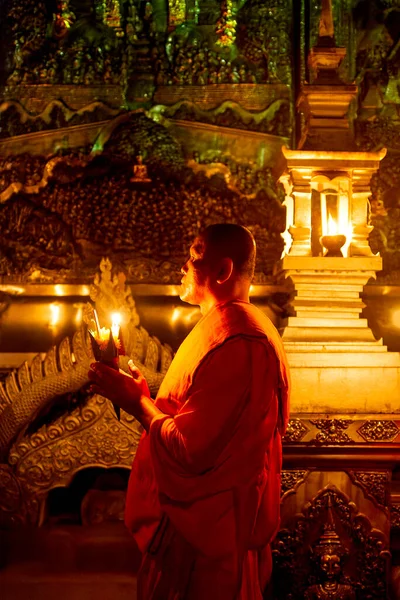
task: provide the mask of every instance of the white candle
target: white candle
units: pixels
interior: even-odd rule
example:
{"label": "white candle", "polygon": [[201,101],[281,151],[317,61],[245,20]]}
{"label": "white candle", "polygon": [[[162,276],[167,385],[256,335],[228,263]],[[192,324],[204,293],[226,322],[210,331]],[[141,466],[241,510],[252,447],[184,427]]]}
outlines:
{"label": "white candle", "polygon": [[100,327],[100,326],[96,309],[93,309],[93,312],[96,326],[97,332],[98,336],[101,328]]}

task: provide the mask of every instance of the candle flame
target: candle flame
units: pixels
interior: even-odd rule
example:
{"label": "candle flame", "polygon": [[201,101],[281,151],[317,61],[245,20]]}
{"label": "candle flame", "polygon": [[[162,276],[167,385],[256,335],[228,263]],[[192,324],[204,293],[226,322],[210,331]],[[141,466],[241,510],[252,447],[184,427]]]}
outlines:
{"label": "candle flame", "polygon": [[98,340],[102,342],[108,342],[110,333],[110,331],[108,328],[102,327],[99,329],[98,336]]}
{"label": "candle flame", "polygon": [[104,327],[100,327],[97,332],[91,332],[93,336],[98,344],[100,349],[102,350],[106,350],[109,342],[110,336],[110,329]]}
{"label": "candle flame", "polygon": [[337,224],[333,218],[331,214],[330,213],[328,217],[327,230],[327,235],[333,236],[338,234],[338,228]]}
{"label": "candle flame", "polygon": [[122,318],[120,313],[116,312],[115,312],[111,314],[112,323],[111,330],[114,340],[117,341],[119,337],[120,326],[121,324]]}
{"label": "candle flame", "polygon": [[121,313],[115,312],[111,314],[112,323],[113,325],[120,326],[122,321]]}

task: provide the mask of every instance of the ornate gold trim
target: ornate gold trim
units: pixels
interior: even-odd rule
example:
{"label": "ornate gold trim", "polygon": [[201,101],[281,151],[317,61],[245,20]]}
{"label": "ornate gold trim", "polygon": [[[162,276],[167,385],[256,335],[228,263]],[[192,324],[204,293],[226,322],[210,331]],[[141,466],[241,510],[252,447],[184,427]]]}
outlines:
{"label": "ornate gold trim", "polygon": [[310,443],[318,444],[341,443],[355,443],[344,430],[348,428],[353,422],[353,420],[347,419],[314,419],[309,422],[316,426],[320,431]]}
{"label": "ornate gold trim", "polygon": [[82,406],[78,406],[73,412],[64,414],[49,425],[44,425],[35,433],[15,444],[9,453],[9,462],[20,482],[34,494],[47,494],[49,490],[55,487],[68,486],[76,473],[80,470],[88,467],[97,466],[105,468],[114,467],[123,467],[130,468],[141,434],[141,429],[134,418],[121,411],[121,423],[116,419],[110,402],[101,396],[94,395]]}
{"label": "ornate gold trim", "polygon": [[36,525],[40,525],[44,522],[47,497],[50,490],[56,487],[67,487],[78,471],[91,467],[130,469],[141,434],[141,427],[135,419],[121,410],[121,422],[116,419],[111,403],[103,397],[97,395],[88,399],[84,405],[76,407],[71,413],[65,413],[48,425],[44,425],[36,432],[15,443],[9,454],[9,465],[2,465],[0,471],[0,493],[4,489],[4,498],[0,504],[0,522],[12,525],[18,523]]}
{"label": "ornate gold trim", "polygon": [[368,442],[393,441],[400,431],[395,422],[391,420],[371,420],[363,423],[363,425],[357,429],[358,434]]}
{"label": "ornate gold trim", "polygon": [[287,470],[282,470],[281,477],[281,501],[288,495],[296,492],[297,488],[306,480],[310,470],[295,470],[289,469]]}
{"label": "ornate gold trim", "polygon": [[388,488],[390,480],[390,475],[389,471],[358,471],[350,470],[348,473],[353,482],[361,487],[366,497],[372,500],[378,507],[386,509],[388,505]]}
{"label": "ornate gold trim", "polygon": [[286,443],[291,443],[300,442],[303,438],[310,430],[305,426],[304,422],[299,419],[295,418],[296,419],[290,419],[285,435],[282,441]]}

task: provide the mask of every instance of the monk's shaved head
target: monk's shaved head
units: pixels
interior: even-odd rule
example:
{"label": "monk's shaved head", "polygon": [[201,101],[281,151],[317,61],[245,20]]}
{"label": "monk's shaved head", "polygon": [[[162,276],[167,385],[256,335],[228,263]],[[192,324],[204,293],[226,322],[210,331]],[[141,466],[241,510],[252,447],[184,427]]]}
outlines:
{"label": "monk's shaved head", "polygon": [[204,240],[208,252],[218,258],[231,258],[237,274],[247,279],[252,280],[254,273],[256,254],[256,246],[254,238],[251,232],[246,228],[236,224],[228,223],[212,224],[202,231],[200,235]]}

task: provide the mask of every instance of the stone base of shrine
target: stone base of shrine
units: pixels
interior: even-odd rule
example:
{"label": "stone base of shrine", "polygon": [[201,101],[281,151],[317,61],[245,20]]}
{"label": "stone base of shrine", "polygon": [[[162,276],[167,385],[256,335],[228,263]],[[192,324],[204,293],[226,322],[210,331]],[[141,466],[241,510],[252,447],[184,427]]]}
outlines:
{"label": "stone base of shrine", "polygon": [[291,411],[298,413],[308,413],[312,412],[361,414],[400,413],[400,353],[387,352],[385,346],[372,345],[367,351],[355,343],[353,348],[338,346],[336,350],[309,346],[289,343],[285,345],[291,370],[292,388]]}

